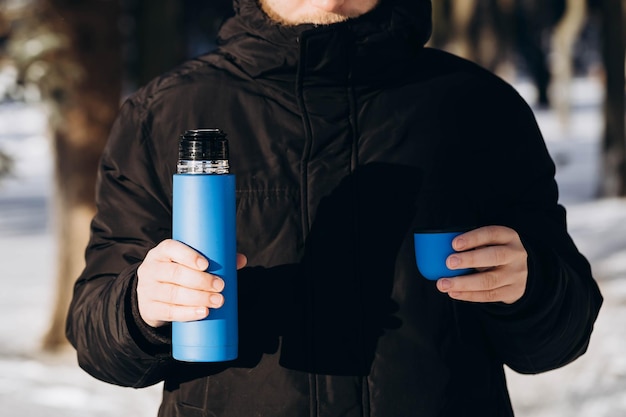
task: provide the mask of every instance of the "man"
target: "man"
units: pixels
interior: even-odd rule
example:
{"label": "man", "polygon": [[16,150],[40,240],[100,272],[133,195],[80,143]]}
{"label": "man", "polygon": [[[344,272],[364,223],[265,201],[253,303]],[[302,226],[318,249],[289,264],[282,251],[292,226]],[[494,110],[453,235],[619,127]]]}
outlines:
{"label": "man", "polygon": [[[445,53],[423,47],[430,33],[430,1],[420,0],[265,0],[234,0],[236,15],[221,28],[219,50],[191,61],[148,84],[125,102],[101,162],[97,211],[86,256],[87,266],[77,282],[68,320],[68,336],[76,348],[80,365],[95,377],[119,385],[141,387],[165,381],[160,416],[512,416],[502,364],[528,374],[561,367],[584,353],[602,300],[587,263],[567,235],[564,210],[558,205],[553,165],[529,108],[510,86],[479,67]],[[180,133],[193,128],[220,128],[229,135],[232,171],[237,177],[237,206],[240,342],[238,360],[221,363],[184,363],[171,359],[171,322],[201,319],[223,303],[223,280],[204,271],[208,261],[184,244],[171,240],[171,195]],[[413,253],[412,232],[418,228],[447,228],[460,226],[472,228],[453,242],[459,253],[447,258],[449,268],[476,268],[475,274],[430,282],[418,274]]]}

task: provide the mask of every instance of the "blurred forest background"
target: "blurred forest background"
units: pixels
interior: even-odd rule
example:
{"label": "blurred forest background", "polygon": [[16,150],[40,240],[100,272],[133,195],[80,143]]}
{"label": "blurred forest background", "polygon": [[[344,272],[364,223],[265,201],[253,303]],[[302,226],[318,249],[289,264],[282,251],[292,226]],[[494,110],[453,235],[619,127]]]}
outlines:
{"label": "blurred forest background", "polygon": [[[215,35],[221,23],[233,13],[230,0],[0,0],[0,75],[5,81],[0,92],[0,101],[33,101],[46,103],[55,174],[54,211],[57,237],[57,298],[49,329],[42,341],[44,350],[55,351],[65,346],[64,321],[73,282],[83,268],[83,252],[88,236],[88,224],[94,212],[94,187],[97,163],[111,124],[124,97],[153,77],[186,59],[215,48]],[[624,96],[625,59],[624,0],[433,0],[434,31],[429,46],[445,49],[477,62],[511,81],[521,77],[531,80],[536,90],[537,104],[557,110],[562,124],[568,124],[569,111],[568,86],[574,76],[592,74],[604,81],[604,134],[602,140],[602,175],[597,187],[598,197],[626,196],[626,146]],[[0,150],[0,176],[11,171],[11,156]]]}

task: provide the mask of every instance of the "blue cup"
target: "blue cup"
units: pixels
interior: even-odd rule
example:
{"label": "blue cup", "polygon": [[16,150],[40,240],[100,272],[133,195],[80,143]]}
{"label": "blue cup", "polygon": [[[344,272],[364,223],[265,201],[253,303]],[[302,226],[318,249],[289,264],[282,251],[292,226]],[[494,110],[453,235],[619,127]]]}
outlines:
{"label": "blue cup", "polygon": [[417,268],[422,276],[430,280],[437,280],[444,277],[453,277],[468,274],[474,271],[472,268],[458,269],[449,269],[446,265],[446,261],[447,257],[456,252],[452,247],[452,242],[455,237],[466,232],[468,230],[425,230],[414,232],[414,249]]}

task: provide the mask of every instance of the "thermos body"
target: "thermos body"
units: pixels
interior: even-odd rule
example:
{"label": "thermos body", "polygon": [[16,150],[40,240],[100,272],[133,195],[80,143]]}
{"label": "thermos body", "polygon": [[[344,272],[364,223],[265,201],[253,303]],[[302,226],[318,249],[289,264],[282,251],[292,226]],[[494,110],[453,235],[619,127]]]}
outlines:
{"label": "thermos body", "polygon": [[172,355],[177,360],[193,362],[215,362],[233,360],[238,356],[238,311],[237,300],[235,176],[231,174],[179,173],[173,175],[173,199],[172,238],[190,246],[208,259],[209,265],[207,271],[222,278],[226,284],[223,291],[224,303],[222,307],[210,310],[208,317],[198,321],[172,323]]}

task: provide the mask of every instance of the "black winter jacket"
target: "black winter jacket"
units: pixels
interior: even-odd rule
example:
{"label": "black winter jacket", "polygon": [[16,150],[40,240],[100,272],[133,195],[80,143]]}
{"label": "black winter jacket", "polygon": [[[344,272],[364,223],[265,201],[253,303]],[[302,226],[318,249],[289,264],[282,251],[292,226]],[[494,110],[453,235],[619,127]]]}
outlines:
{"label": "black winter jacket", "polygon": [[[67,335],[77,349],[80,366],[100,380],[137,388],[165,381],[160,416],[377,417],[512,416],[502,364],[524,373],[537,373],[562,366],[584,353],[602,300],[587,263],[567,235],[564,209],[558,205],[554,168],[529,107],[509,85],[479,67],[443,52],[423,47],[430,30],[430,2],[418,0],[384,0],[377,9],[357,19],[326,27],[302,26],[287,28],[273,25],[251,0],[235,1],[236,15],[221,28],[219,48],[151,82],[124,103],[102,159],[97,194],[98,209],[86,255],[86,268],[77,282],[68,320]],[[149,250],[171,234],[171,195],[179,135],[188,128],[222,128],[230,138],[232,171],[237,175],[238,250],[248,256],[248,266],[239,272],[240,358],[230,363],[183,364],[170,358],[169,328],[151,329],[139,319],[136,298],[136,269]],[[417,227],[505,225],[518,231],[528,254],[529,280],[524,297],[512,305],[454,302],[416,271],[411,233]]]}

